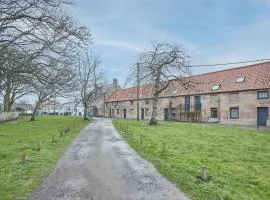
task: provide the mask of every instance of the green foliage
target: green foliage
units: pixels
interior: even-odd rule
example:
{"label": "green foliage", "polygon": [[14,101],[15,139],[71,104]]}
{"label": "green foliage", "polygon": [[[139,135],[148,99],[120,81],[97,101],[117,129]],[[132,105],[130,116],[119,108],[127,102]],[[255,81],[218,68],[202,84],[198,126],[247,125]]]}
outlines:
{"label": "green foliage", "polygon": [[[198,124],[167,122],[160,122],[155,126],[151,126],[142,121],[138,122],[131,120],[119,120],[113,122],[115,126],[121,133],[132,147],[143,157],[152,162],[159,172],[166,176],[171,181],[175,183],[194,200],[238,200],[242,199],[249,200],[266,200],[270,199],[270,131],[259,131],[251,129],[234,126],[229,126],[205,124]],[[201,166],[206,166],[211,180],[207,182],[202,181],[198,178]],[[130,131],[134,133],[132,137],[121,128],[128,126]],[[141,134],[143,137],[143,144],[140,143]]]}
{"label": "green foliage", "polygon": [[87,121],[90,121],[91,119],[91,118],[87,116],[86,115],[83,119]]}
{"label": "green foliage", "polygon": [[[77,117],[63,116],[50,116],[46,117],[38,117],[36,121],[29,122],[29,117],[22,118],[17,121],[13,121],[0,124],[0,200],[19,199],[28,199],[29,196],[33,189],[37,188],[41,182],[43,178],[45,178],[54,167],[57,161],[71,141],[75,138],[77,134],[85,125],[89,123]],[[69,133],[61,136],[61,132],[63,133],[66,127],[73,125],[76,121],[76,127],[71,129]],[[26,157],[26,163],[22,164],[21,159],[24,154]]]}

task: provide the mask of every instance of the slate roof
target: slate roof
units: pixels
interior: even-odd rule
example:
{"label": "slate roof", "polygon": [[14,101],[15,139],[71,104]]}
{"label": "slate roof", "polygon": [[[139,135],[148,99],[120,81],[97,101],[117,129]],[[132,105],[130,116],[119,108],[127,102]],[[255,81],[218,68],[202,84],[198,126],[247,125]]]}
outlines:
{"label": "slate roof", "polygon": [[15,103],[12,105],[12,109],[18,108],[26,110],[34,110],[34,109],[33,105],[25,103]]}
{"label": "slate roof", "polygon": [[[263,63],[255,64],[252,65],[241,67],[229,69],[204,74],[192,76],[183,79],[191,85],[186,89],[180,84],[176,81],[173,81],[171,85],[164,91],[159,95],[162,97],[176,96],[204,94],[217,93],[232,92],[252,90],[270,89],[270,62]],[[132,100],[136,100],[136,87],[132,87],[130,88],[120,89],[115,92],[108,98],[107,102],[123,101]],[[144,85],[140,87],[140,99],[152,98],[152,85]],[[241,77],[245,78],[243,82],[237,82],[236,80]],[[218,85],[219,87],[217,90],[213,90],[213,86]]]}

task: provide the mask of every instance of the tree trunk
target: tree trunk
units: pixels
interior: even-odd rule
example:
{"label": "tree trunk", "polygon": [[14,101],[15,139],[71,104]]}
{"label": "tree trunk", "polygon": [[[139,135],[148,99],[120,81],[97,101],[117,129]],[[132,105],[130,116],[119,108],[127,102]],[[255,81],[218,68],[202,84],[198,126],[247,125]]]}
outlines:
{"label": "tree trunk", "polygon": [[157,107],[158,99],[158,95],[154,95],[153,101],[152,112],[151,119],[149,124],[152,125],[156,125],[157,123],[157,118],[156,120],[157,114]]}
{"label": "tree trunk", "polygon": [[36,119],[35,118],[38,106],[39,106],[39,102],[37,102],[33,112],[31,116],[30,122],[31,121],[35,121]]}
{"label": "tree trunk", "polygon": [[11,112],[11,110],[13,103],[14,102],[10,101],[8,103],[8,112]]}
{"label": "tree trunk", "polygon": [[88,109],[87,103],[83,103],[84,105],[84,120],[85,120],[89,119],[87,117],[87,107]]}
{"label": "tree trunk", "polygon": [[149,124],[152,125],[157,125],[157,105],[159,97],[160,91],[160,80],[161,70],[159,70],[157,75],[157,79],[155,83],[154,90],[154,96],[153,101],[152,112],[151,119]]}
{"label": "tree trunk", "polygon": [[4,99],[4,103],[3,101],[4,105],[4,112],[10,112],[11,111],[10,100],[10,92],[8,88],[5,92]]}

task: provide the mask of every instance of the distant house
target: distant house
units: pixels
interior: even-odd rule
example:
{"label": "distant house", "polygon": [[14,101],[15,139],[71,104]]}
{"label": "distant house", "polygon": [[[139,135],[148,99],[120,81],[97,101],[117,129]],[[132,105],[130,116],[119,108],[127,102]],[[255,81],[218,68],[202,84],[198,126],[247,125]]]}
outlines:
{"label": "distant house", "polygon": [[91,109],[90,113],[91,112],[93,116],[97,117],[106,116],[108,117],[108,115],[106,115],[106,101],[108,98],[110,96],[116,91],[122,88],[120,86],[118,83],[117,79],[113,79],[113,83],[103,86],[102,91],[102,93],[98,99],[90,105]]}
{"label": "distant house", "polygon": [[[270,62],[256,64],[198,75],[182,79],[191,83],[192,87],[185,88],[176,81],[160,94],[160,98],[158,102],[157,119],[162,120],[192,121],[201,122],[214,122],[224,124],[270,126],[270,95]],[[137,96],[136,95],[136,87],[117,90],[106,101],[106,109],[107,113],[110,117],[129,118],[136,118],[137,114],[136,109]],[[152,85],[142,85],[139,89],[139,115],[141,119],[150,119],[152,108]]]}
{"label": "distant house", "polygon": [[44,114],[58,114],[60,113],[61,103],[55,100],[49,100],[42,102],[39,106],[38,111]]}
{"label": "distant house", "polygon": [[79,116],[85,115],[84,114],[84,105],[83,107],[82,103],[79,104],[74,106],[74,110],[73,114]]}
{"label": "distant house", "polygon": [[[22,103],[14,103],[11,108],[11,112],[17,112],[22,115],[32,114],[34,109],[32,104]],[[3,104],[0,104],[0,112],[4,112],[4,108]]]}
{"label": "distant house", "polygon": [[33,113],[34,109],[33,105],[32,104],[22,103],[14,103],[12,106],[11,110],[14,112],[17,112],[22,115],[29,115]]}
{"label": "distant house", "polygon": [[59,114],[62,115],[83,115],[84,113],[84,108],[81,104],[77,104],[73,102],[65,102],[67,103],[62,103],[60,106],[60,110]]}

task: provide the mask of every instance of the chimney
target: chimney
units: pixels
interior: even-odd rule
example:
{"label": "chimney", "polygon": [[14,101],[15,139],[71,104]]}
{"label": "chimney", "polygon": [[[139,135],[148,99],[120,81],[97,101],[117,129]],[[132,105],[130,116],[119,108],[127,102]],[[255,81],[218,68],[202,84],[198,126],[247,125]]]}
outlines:
{"label": "chimney", "polygon": [[113,80],[113,83],[116,87],[118,85],[118,81],[115,77]]}

